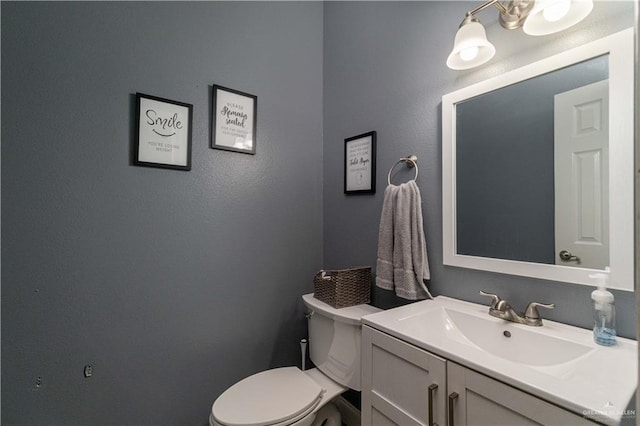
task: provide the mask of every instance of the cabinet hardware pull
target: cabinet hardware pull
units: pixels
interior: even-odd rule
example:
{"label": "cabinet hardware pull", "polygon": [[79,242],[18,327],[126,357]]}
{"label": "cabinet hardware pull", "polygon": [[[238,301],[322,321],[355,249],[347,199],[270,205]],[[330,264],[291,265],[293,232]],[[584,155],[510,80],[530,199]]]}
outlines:
{"label": "cabinet hardware pull", "polygon": [[433,396],[435,392],[438,388],[438,385],[434,383],[435,384],[431,384],[428,388],[428,426],[438,426],[437,424],[433,422]]}
{"label": "cabinet hardware pull", "polygon": [[454,426],[454,404],[459,395],[455,392],[454,392],[449,395],[448,400],[449,398],[448,411],[448,426]]}

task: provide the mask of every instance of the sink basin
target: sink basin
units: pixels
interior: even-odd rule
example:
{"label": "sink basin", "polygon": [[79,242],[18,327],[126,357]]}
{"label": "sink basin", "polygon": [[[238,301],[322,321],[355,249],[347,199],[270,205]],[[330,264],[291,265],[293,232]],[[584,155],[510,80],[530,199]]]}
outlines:
{"label": "sink basin", "polygon": [[470,346],[492,356],[497,357],[553,375],[565,375],[574,370],[575,365],[581,358],[589,355],[595,349],[591,346],[551,334],[541,333],[541,329],[509,322],[489,316],[486,306],[480,313],[475,309],[471,311],[442,306],[412,315],[399,318],[400,327],[416,330],[427,327],[442,340],[449,340],[454,344]]}
{"label": "sink basin", "polygon": [[363,317],[363,323],[430,352],[511,385],[577,413],[594,412],[603,413],[602,423],[618,424],[624,409],[635,391],[637,384],[637,342],[628,339],[618,338],[618,344],[612,347],[598,346],[593,341],[592,331],[543,319],[543,327],[534,327],[506,321],[489,315],[489,307],[440,296],[434,299],[414,303]]}
{"label": "sink basin", "polygon": [[501,320],[494,321],[492,317],[482,318],[455,310],[443,308],[445,318],[463,335],[471,342],[483,350],[502,358],[515,362],[535,366],[548,366],[561,364],[577,360],[581,357],[591,352],[593,349],[585,345],[553,336],[543,334],[521,327],[517,328]]}

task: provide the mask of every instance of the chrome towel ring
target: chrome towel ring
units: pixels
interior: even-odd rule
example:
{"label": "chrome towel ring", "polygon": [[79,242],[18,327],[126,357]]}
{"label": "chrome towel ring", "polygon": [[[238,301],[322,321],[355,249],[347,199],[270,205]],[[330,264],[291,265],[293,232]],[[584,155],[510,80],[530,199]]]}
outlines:
{"label": "chrome towel ring", "polygon": [[415,175],[413,179],[414,181],[418,178],[418,173],[417,156],[411,154],[410,156],[399,159],[389,171],[388,176],[388,184],[391,185],[391,175],[396,166],[402,163],[406,164],[408,168],[415,168]]}

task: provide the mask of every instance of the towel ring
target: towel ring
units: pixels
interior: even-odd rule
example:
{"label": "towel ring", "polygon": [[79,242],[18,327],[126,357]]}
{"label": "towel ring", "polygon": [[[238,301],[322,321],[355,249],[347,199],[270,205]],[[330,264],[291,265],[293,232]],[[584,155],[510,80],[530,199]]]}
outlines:
{"label": "towel ring", "polygon": [[414,181],[416,180],[418,176],[418,171],[417,158],[414,154],[404,158],[400,158],[389,171],[388,176],[388,183],[390,186],[391,182],[391,174],[398,164],[405,163],[406,163],[407,167],[410,168],[415,168],[415,175],[413,179]]}

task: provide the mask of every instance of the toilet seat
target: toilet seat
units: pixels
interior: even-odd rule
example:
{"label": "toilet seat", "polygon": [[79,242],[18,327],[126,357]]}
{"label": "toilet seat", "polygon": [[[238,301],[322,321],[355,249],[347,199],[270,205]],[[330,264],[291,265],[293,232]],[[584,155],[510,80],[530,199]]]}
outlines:
{"label": "toilet seat", "polygon": [[283,367],[258,373],[244,379],[226,390],[214,403],[212,409],[212,417],[217,423],[227,426],[261,426],[288,425],[303,418],[314,410],[322,398],[324,390],[321,386],[296,367]]}

